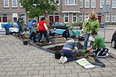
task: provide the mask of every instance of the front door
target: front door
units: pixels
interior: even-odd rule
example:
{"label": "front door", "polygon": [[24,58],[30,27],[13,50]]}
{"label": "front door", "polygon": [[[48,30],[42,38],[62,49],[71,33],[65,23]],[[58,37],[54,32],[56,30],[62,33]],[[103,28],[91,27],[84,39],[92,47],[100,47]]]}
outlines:
{"label": "front door", "polygon": [[101,16],[98,16],[98,20],[100,24],[101,22]]}
{"label": "front door", "polygon": [[50,27],[53,23],[53,16],[49,16],[49,20],[50,22],[49,21]]}
{"label": "front door", "polygon": [[55,16],[55,22],[59,22],[59,16]]}

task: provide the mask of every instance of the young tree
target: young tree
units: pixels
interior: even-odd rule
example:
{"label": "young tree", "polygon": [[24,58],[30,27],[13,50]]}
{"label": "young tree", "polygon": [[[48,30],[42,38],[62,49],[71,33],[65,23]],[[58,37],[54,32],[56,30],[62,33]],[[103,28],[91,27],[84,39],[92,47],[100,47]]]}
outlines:
{"label": "young tree", "polygon": [[28,12],[28,16],[31,18],[38,17],[45,14],[49,14],[52,13],[57,10],[57,3],[56,5],[55,0],[20,0],[20,1],[22,5],[24,9],[25,7],[26,12]]}

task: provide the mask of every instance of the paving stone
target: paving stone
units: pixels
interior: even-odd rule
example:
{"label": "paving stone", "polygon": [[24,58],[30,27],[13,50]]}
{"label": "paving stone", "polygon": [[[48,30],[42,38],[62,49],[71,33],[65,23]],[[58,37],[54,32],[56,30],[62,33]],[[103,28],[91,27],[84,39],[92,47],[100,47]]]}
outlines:
{"label": "paving stone", "polygon": [[50,74],[60,74],[60,70],[50,70]]}
{"label": "paving stone", "polygon": [[112,76],[112,73],[110,72],[99,72],[103,75],[101,76]]}
{"label": "paving stone", "polygon": [[24,68],[20,68],[22,67],[18,68],[15,68],[14,71],[24,71]]}
{"label": "paving stone", "polygon": [[66,74],[56,74],[56,77],[66,77]]}
{"label": "paving stone", "polygon": [[43,75],[47,74],[48,76],[49,72],[50,71],[48,71],[42,70],[44,71],[39,71],[40,76],[42,73]]}
{"label": "paving stone", "polygon": [[98,72],[90,72],[90,76],[93,77],[102,77],[102,75]]}
{"label": "paving stone", "polygon": [[35,67],[34,71],[35,69],[35,71],[44,70],[46,68],[44,67]]}
{"label": "paving stone", "polygon": [[89,77],[90,77],[89,73],[78,73],[79,77],[86,77],[84,76]]}
{"label": "paving stone", "polygon": [[76,74],[78,73],[70,73],[72,74],[67,74],[67,77],[80,77]]}
{"label": "paving stone", "polygon": [[44,77],[55,77],[55,75],[44,75]]}
{"label": "paving stone", "polygon": [[27,75],[28,71],[20,71],[16,73],[18,74],[16,75]]}
{"label": "paving stone", "polygon": [[34,75],[31,77],[44,77],[44,75]]}
{"label": "paving stone", "polygon": [[71,69],[72,74],[73,73],[81,72],[83,71],[79,68],[77,69]]}
{"label": "paving stone", "polygon": [[[15,69],[13,68],[5,68],[4,71],[13,71]],[[1,69],[1,68],[0,67],[0,69]]]}
{"label": "paving stone", "polygon": [[50,67],[46,66],[45,69],[46,70],[54,70],[54,67],[52,66],[53,67],[49,66]]}
{"label": "paving stone", "polygon": [[16,75],[18,73],[16,72],[9,72],[6,74],[10,76],[11,75]]}
{"label": "paving stone", "polygon": [[28,75],[37,75],[38,73],[38,71],[30,71],[29,70]]}

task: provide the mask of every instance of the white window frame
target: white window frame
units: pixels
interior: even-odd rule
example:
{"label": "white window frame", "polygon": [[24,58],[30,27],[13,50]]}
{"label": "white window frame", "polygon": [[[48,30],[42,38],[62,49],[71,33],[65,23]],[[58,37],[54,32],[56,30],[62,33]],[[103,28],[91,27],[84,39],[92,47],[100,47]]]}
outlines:
{"label": "white window frame", "polygon": [[[90,2],[90,0],[85,0],[85,8],[89,8]],[[88,6],[87,4],[88,2]]]}
{"label": "white window frame", "polygon": [[[75,21],[73,21],[73,18],[76,17],[76,23],[77,23],[77,14],[76,13],[72,13],[72,23],[75,23]],[[73,14],[76,14],[76,15],[73,15]]]}
{"label": "white window frame", "polygon": [[15,23],[17,22],[14,22],[14,17],[16,17],[18,21],[18,13],[12,13],[12,22]]}
{"label": "white window frame", "polygon": [[116,13],[112,13],[111,20],[111,22],[116,22]]}
{"label": "white window frame", "polygon": [[91,0],[91,8],[96,8],[96,0]]}
{"label": "white window frame", "polygon": [[16,6],[13,5],[15,3],[13,1],[15,0],[12,0],[12,8],[13,7],[17,7],[17,0],[14,1],[16,1],[15,5],[16,3]]}
{"label": "white window frame", "polygon": [[[69,13],[66,13],[64,14],[64,23],[69,23]],[[65,17],[68,17],[68,22],[65,22]],[[66,14],[67,14],[67,15]],[[67,16],[68,15],[68,16]]]}
{"label": "white window frame", "polygon": [[[110,22],[110,13],[106,13],[105,16],[105,22]],[[109,18],[109,19],[108,20],[108,18]]]}
{"label": "white window frame", "polygon": [[[3,2],[5,8],[8,8],[9,6],[9,0],[6,1],[6,0],[4,0],[4,4]],[[6,2],[5,4],[5,1],[7,2],[8,2],[8,6],[5,6]]]}
{"label": "white window frame", "polygon": [[116,8],[116,0],[112,0],[112,8]]}
{"label": "white window frame", "polygon": [[89,19],[89,13],[85,13],[84,18],[85,21],[88,17]]}
{"label": "white window frame", "polygon": [[83,0],[80,0],[80,8],[83,8]]}
{"label": "white window frame", "polygon": [[110,0],[106,0],[106,5],[110,5],[111,3],[111,1]]}
{"label": "white window frame", "polygon": [[[59,2],[57,5],[61,5],[60,4],[60,0],[58,0]],[[57,0],[55,0],[56,3]]]}
{"label": "white window frame", "polygon": [[104,2],[104,0],[100,0],[100,8],[103,8]]}
{"label": "white window frame", "polygon": [[[79,16],[79,22],[83,22],[83,13],[80,13]],[[81,20],[80,21],[80,19],[81,19]]]}
{"label": "white window frame", "polygon": [[72,0],[65,0],[65,5],[77,5],[77,0],[73,0],[73,2],[74,3],[70,3]]}

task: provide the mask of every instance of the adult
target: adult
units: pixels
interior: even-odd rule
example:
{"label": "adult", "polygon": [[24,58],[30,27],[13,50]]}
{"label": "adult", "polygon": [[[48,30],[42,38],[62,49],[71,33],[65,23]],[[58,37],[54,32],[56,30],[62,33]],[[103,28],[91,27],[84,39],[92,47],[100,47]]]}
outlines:
{"label": "adult", "polygon": [[44,36],[48,42],[49,45],[51,42],[48,37],[48,36],[47,32],[48,28],[46,25],[45,17],[42,17],[38,24],[38,29],[40,33],[40,36],[38,40],[38,42],[39,44],[42,37],[43,34]]}
{"label": "adult", "polygon": [[97,18],[96,17],[96,13],[93,11],[91,11],[89,15],[89,18],[85,20],[85,22],[83,24],[83,36],[85,36],[83,49],[86,50],[87,49],[88,41],[90,35],[92,31],[94,31],[98,32],[99,28],[99,22]]}
{"label": "adult", "polygon": [[4,24],[3,25],[4,29],[5,27],[6,35],[9,35],[9,28],[12,26],[10,24],[6,23]]}
{"label": "adult", "polygon": [[64,31],[62,35],[66,40],[67,40],[67,39],[70,35],[69,30],[68,29]]}
{"label": "adult", "polygon": [[34,30],[33,31],[34,28],[33,23],[37,21],[34,19],[35,20],[30,20],[28,24],[29,32],[29,37],[31,34]]}
{"label": "adult", "polygon": [[107,50],[106,46],[104,42],[104,38],[100,35],[96,33],[98,32],[94,31],[91,33],[91,34],[94,39],[95,37],[95,41],[92,47],[93,48],[97,47],[97,49],[98,50],[94,51],[97,57],[107,57],[109,55],[108,52],[108,48]]}
{"label": "adult", "polygon": [[76,41],[76,37],[77,36],[73,35],[70,37],[73,38],[67,41],[66,42],[63,47],[62,53],[63,51],[63,56],[61,56],[60,60],[59,58],[59,63],[63,63],[62,64],[66,62],[68,62],[74,60],[74,58],[73,51],[71,50],[75,49],[76,53],[78,53],[77,42]]}
{"label": "adult", "polygon": [[23,18],[22,20],[21,15],[19,15],[17,23],[19,27],[19,34],[23,33],[22,27],[23,25]]}

